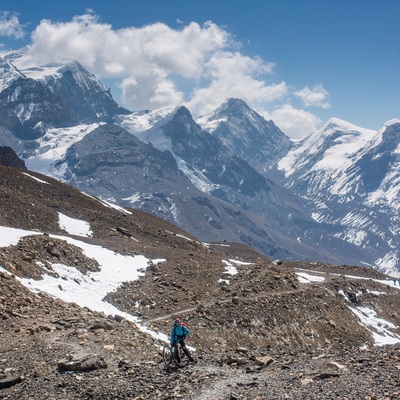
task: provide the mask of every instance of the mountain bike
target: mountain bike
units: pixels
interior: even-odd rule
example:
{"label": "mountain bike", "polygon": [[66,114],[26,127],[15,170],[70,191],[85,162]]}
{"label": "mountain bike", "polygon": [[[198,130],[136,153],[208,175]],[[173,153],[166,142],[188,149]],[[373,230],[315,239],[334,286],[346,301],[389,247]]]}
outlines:
{"label": "mountain bike", "polygon": [[[190,361],[188,357],[183,350],[180,342],[175,346],[171,346],[167,344],[164,346],[162,354],[164,363],[166,367],[171,366],[171,365],[176,367],[180,366],[184,366],[183,367],[188,365]],[[180,365],[178,361],[180,359],[181,364]]]}

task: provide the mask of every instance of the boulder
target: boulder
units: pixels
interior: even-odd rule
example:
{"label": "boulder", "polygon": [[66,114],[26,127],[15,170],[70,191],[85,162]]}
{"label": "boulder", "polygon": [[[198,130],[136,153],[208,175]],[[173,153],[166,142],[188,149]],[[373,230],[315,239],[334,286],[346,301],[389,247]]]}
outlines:
{"label": "boulder", "polygon": [[274,359],[269,356],[265,356],[263,357],[256,357],[255,362],[256,365],[261,366],[265,366],[265,367],[269,365],[274,362]]}
{"label": "boulder", "polygon": [[74,372],[82,372],[91,371],[103,368],[107,368],[107,364],[101,356],[90,354],[80,359],[74,360],[75,359],[60,361],[58,364],[58,371],[61,372],[73,371]]}
{"label": "boulder", "polygon": [[11,387],[17,384],[22,382],[22,376],[13,376],[5,378],[1,380],[0,381],[0,389],[10,388]]}

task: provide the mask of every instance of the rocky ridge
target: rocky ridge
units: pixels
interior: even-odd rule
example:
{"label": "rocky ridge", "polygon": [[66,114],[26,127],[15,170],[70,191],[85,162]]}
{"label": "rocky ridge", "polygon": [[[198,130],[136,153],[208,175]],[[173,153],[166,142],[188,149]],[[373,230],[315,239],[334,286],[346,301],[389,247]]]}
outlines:
{"label": "rocky ridge", "polygon": [[7,146],[0,146],[0,165],[24,169],[26,169],[26,166],[23,160],[20,159],[12,148]]}

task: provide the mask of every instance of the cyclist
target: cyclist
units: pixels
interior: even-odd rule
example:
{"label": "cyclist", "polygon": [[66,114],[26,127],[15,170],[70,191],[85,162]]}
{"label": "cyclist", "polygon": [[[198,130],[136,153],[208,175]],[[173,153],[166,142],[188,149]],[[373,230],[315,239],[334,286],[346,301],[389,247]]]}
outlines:
{"label": "cyclist", "polygon": [[170,340],[171,345],[173,348],[174,354],[179,358],[176,360],[180,363],[179,355],[177,350],[178,343],[180,343],[183,351],[191,362],[195,361],[191,356],[191,355],[184,342],[185,337],[189,335],[191,331],[187,327],[182,324],[181,318],[176,318],[173,326],[171,331]]}

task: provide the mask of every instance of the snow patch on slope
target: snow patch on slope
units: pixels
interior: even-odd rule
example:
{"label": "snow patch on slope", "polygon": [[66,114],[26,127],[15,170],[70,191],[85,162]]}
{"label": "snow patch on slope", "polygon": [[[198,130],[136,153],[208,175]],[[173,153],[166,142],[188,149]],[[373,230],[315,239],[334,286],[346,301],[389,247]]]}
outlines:
{"label": "snow patch on slope", "polygon": [[91,237],[93,236],[93,233],[88,222],[72,218],[69,217],[59,212],[58,211],[59,220],[59,224],[60,228],[72,235]]}
{"label": "snow patch on slope", "polygon": [[115,123],[134,135],[143,142],[153,144],[154,147],[162,151],[171,150],[171,139],[164,135],[161,126],[163,125],[173,118],[178,108],[179,107],[166,107],[153,111],[145,111],[135,112],[128,115],[119,115],[115,117]]}
{"label": "snow patch on slope", "polygon": [[49,129],[37,142],[39,146],[33,156],[25,160],[26,165],[28,169],[62,180],[64,172],[62,168],[56,168],[55,164],[64,159],[68,150],[73,144],[78,142],[84,138],[84,137],[102,124],[96,123],[95,124],[85,125],[80,125],[68,128],[57,128]]}
{"label": "snow patch on slope", "polygon": [[[94,259],[99,263],[100,271],[83,274],[74,267],[56,263],[52,265],[53,270],[58,273],[59,278],[48,275],[43,275],[41,281],[27,278],[17,278],[25,287],[34,292],[43,292],[66,302],[73,302],[82,307],[87,307],[93,311],[103,312],[107,315],[120,315],[131,321],[136,323],[138,328],[156,338],[167,341],[168,337],[161,333],[152,331],[141,325],[138,317],[123,312],[103,299],[107,294],[116,290],[122,283],[136,280],[144,274],[150,260],[141,255],[129,256],[119,254],[100,246],[90,244],[64,236],[51,235],[51,237],[63,240],[82,249],[86,256]],[[22,237],[30,235],[37,235],[42,233],[5,227],[0,227],[0,246],[4,247],[17,244]],[[164,259],[155,259],[151,260],[155,264],[165,261]],[[0,266],[0,271],[7,273],[9,272]],[[68,229],[73,228],[70,224]]]}
{"label": "snow patch on slope", "polygon": [[227,118],[221,118],[212,120],[210,115],[205,115],[207,116],[202,116],[197,119],[196,118],[196,123],[201,126],[202,130],[206,131],[210,133],[214,132],[218,127],[221,123],[226,122],[224,123],[228,122]]}

